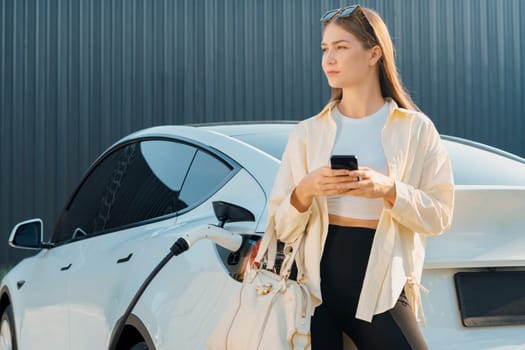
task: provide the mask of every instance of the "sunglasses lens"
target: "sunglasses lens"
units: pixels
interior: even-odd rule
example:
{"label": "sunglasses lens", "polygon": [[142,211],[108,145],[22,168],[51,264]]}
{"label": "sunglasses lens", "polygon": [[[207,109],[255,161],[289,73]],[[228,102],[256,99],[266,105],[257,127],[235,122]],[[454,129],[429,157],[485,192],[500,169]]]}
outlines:
{"label": "sunglasses lens", "polygon": [[339,16],[340,17],[345,17],[349,16],[356,10],[358,6],[356,5],[352,6],[350,6],[344,9],[343,10]]}
{"label": "sunglasses lens", "polygon": [[336,10],[330,10],[325,13],[321,18],[320,21],[322,22],[326,22],[331,20],[339,11],[339,9],[334,9]]}

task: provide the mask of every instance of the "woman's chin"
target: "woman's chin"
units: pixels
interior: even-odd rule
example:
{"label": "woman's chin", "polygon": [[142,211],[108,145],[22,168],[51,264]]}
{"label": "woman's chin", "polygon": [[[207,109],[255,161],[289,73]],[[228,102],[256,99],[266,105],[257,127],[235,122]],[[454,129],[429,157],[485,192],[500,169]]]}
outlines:
{"label": "woman's chin", "polygon": [[345,87],[345,85],[336,83],[332,83],[328,82],[328,85],[332,88],[341,88],[341,89]]}
{"label": "woman's chin", "polygon": [[354,86],[359,85],[359,83],[355,81],[349,81],[347,80],[343,82],[339,80],[334,79],[330,79],[326,81],[331,88],[338,88],[342,89],[347,88]]}
{"label": "woman's chin", "polygon": [[348,84],[345,84],[340,81],[336,79],[327,79],[328,85],[332,88],[343,88],[348,86]]}

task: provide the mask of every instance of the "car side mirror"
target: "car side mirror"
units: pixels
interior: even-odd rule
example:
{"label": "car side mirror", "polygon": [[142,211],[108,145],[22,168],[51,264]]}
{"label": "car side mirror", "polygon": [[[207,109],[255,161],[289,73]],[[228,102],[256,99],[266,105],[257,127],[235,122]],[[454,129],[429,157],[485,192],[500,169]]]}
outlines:
{"label": "car side mirror", "polygon": [[35,250],[39,250],[43,248],[50,248],[52,245],[43,242],[43,224],[42,220],[37,218],[38,219],[31,219],[17,224],[13,229],[10,236],[9,241],[9,245],[16,248]]}

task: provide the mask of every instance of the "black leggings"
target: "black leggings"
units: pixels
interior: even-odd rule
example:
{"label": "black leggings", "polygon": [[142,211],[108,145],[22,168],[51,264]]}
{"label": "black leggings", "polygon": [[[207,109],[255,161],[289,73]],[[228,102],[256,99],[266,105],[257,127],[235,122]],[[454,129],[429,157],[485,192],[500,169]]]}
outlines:
{"label": "black leggings", "polygon": [[404,292],[402,292],[394,308],[374,316],[371,323],[355,318],[355,314],[359,297],[374,236],[376,230],[365,228],[330,225],[321,262],[321,290],[323,298],[323,303],[315,309],[311,324],[312,344],[312,350],[343,350],[343,331],[351,338],[359,350],[394,349],[398,350],[411,349],[428,349]]}

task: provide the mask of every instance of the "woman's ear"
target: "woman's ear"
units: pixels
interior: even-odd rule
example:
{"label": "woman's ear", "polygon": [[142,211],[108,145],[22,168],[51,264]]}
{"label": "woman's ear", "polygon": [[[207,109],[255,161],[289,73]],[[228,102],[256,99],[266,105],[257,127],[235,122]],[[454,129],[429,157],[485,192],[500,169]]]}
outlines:
{"label": "woman's ear", "polygon": [[378,45],[376,45],[370,49],[370,54],[369,65],[372,66],[376,65],[379,60],[382,56],[382,50],[380,46]]}

